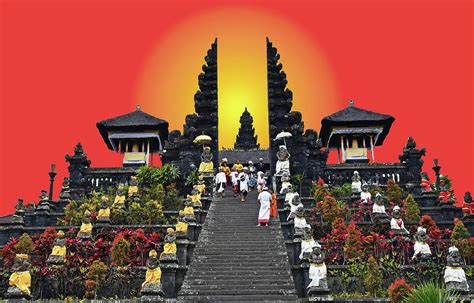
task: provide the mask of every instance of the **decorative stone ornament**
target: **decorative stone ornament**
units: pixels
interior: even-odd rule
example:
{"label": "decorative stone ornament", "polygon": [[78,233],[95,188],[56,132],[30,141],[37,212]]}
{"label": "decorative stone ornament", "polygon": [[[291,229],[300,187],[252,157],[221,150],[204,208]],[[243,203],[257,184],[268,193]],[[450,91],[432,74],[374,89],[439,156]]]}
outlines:
{"label": "decorative stone ornament", "polygon": [[395,206],[393,209],[392,214],[392,218],[390,222],[391,230],[395,235],[408,235],[409,231],[405,228],[403,220],[401,216],[401,210],[399,206]]}
{"label": "decorative stone ornament", "polygon": [[162,289],[161,280],[162,273],[160,267],[160,262],[157,257],[157,254],[155,250],[151,250],[149,253],[149,257],[146,264],[147,268],[145,280],[142,284],[141,291],[141,302],[150,302],[163,301],[164,293]]}
{"label": "decorative stone ornament", "polygon": [[58,231],[57,236],[54,241],[54,245],[51,253],[47,260],[47,263],[50,264],[57,265],[61,265],[65,263],[67,251],[66,248],[66,242],[65,235],[63,231]]}
{"label": "decorative stone ornament", "polygon": [[91,215],[90,211],[86,210],[83,217],[81,226],[77,236],[80,239],[87,240],[91,240],[92,238],[92,230],[93,228],[91,219]]}
{"label": "decorative stone ornament", "polygon": [[177,251],[177,247],[175,242],[176,240],[176,233],[174,229],[172,228],[168,228],[167,230],[167,234],[164,239],[165,244],[164,245],[163,251],[160,256],[160,260],[163,261],[176,261],[177,259],[176,253]]}
{"label": "decorative stone ornament", "polygon": [[290,174],[290,166],[289,159],[291,155],[289,153],[285,145],[280,145],[278,151],[276,155],[277,159],[278,159],[276,165],[275,175],[280,176],[282,176],[285,172],[289,174]]}
{"label": "decorative stone ornament", "polygon": [[469,286],[466,277],[465,272],[462,266],[464,265],[463,259],[459,251],[456,246],[451,246],[448,253],[447,260],[447,264],[444,275],[444,281],[447,289],[451,289],[457,291],[461,293],[467,293],[469,290]]}
{"label": "decorative stone ornament", "polygon": [[9,287],[7,291],[6,297],[12,299],[27,299],[31,298],[31,293],[30,289],[31,285],[30,263],[29,263],[27,254],[16,254],[13,266],[12,267],[12,273],[9,278]]}
{"label": "decorative stone ornament", "polygon": [[310,282],[307,288],[307,293],[309,301],[325,301],[330,298],[328,298],[329,288],[328,290],[327,275],[327,270],[326,265],[324,261],[325,255],[321,248],[322,247],[315,246],[312,253],[310,257],[310,261],[309,276]]}
{"label": "decorative stone ornament", "polygon": [[420,226],[419,228],[418,226],[417,232],[414,236],[415,241],[414,248],[414,254],[412,258],[413,260],[417,259],[423,261],[425,261],[431,258],[432,253],[429,244],[426,242],[430,239],[426,232],[426,229]]}

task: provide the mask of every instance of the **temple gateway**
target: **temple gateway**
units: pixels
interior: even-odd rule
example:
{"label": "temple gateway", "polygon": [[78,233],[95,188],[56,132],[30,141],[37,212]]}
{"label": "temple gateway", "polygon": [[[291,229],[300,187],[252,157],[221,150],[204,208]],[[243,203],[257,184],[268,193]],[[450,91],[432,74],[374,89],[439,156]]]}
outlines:
{"label": "temple gateway", "polygon": [[[154,302],[167,301],[211,302],[215,301],[288,302],[324,301],[333,302],[416,302],[419,293],[450,296],[457,302],[473,300],[474,204],[470,193],[454,193],[451,179],[441,172],[441,161],[435,160],[431,169],[424,164],[425,148],[420,148],[409,133],[398,158],[388,163],[377,162],[377,151],[387,139],[395,117],[361,108],[351,100],[346,108],[322,118],[320,130],[305,129],[302,113],[292,110],[293,98],[282,63],[284,59],[270,40],[266,39],[269,140],[267,148],[261,148],[256,136],[251,113],[244,107],[234,148],[218,149],[218,51],[216,38],[207,52],[198,79],[199,88],[194,97],[194,112],[185,116],[183,130],[169,130],[168,122],[150,114],[138,106],[132,112],[97,122],[98,133],[109,150],[123,154],[122,167],[95,167],[86,147],[77,142],[71,154],[64,155],[69,167],[57,199],[52,192],[57,173],[53,164],[49,173],[50,190],[40,189],[38,201],[24,202],[21,196],[11,214],[0,218],[0,297],[8,301],[41,300],[76,300],[91,299]],[[337,152],[337,163],[328,163],[328,155]]]}

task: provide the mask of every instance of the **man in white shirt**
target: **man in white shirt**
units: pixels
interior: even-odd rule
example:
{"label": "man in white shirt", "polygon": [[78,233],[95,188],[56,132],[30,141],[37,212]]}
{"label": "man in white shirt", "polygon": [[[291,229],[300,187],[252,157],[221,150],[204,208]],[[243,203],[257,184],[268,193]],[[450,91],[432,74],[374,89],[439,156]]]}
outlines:
{"label": "man in white shirt", "polygon": [[241,172],[238,176],[239,186],[241,198],[241,202],[245,202],[246,201],[246,197],[248,193],[249,189],[248,180],[249,182],[248,170],[249,169],[245,167],[243,172]]}
{"label": "man in white shirt", "polygon": [[215,179],[215,183],[216,187],[217,195],[220,195],[223,199],[225,195],[226,180],[227,182],[225,172],[223,171],[223,167],[219,167],[219,172],[216,174]]}
{"label": "man in white shirt", "polygon": [[272,197],[272,195],[268,192],[268,188],[264,187],[262,192],[258,195],[258,202],[260,203],[260,207],[258,217],[258,226],[267,226],[270,218],[270,208]]}

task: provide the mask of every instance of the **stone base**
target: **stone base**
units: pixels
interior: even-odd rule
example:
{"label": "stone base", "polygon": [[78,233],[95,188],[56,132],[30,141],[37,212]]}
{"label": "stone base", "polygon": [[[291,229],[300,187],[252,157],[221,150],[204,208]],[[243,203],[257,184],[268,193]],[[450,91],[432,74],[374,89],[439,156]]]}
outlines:
{"label": "stone base", "polygon": [[177,255],[175,254],[163,253],[160,257],[160,262],[165,263],[173,263],[177,262]]}
{"label": "stone base", "polygon": [[87,233],[79,232],[77,236],[78,239],[79,237],[79,239],[87,241],[88,240],[92,240],[92,235],[91,233]]}
{"label": "stone base", "polygon": [[6,296],[6,298],[16,300],[24,300],[32,298],[28,295],[24,293],[18,288],[14,286],[10,286],[7,291]]}
{"label": "stone base", "polygon": [[60,256],[50,255],[47,260],[46,263],[52,265],[64,265],[65,261],[65,257],[64,256]]}
{"label": "stone base", "polygon": [[469,291],[467,281],[466,283],[454,282],[447,282],[446,285],[446,289],[451,289],[456,291],[461,294],[467,294]]}
{"label": "stone base", "polygon": [[328,288],[324,287],[311,287],[308,291],[308,301],[311,302],[320,302],[324,301],[325,302],[332,301],[333,299]]}

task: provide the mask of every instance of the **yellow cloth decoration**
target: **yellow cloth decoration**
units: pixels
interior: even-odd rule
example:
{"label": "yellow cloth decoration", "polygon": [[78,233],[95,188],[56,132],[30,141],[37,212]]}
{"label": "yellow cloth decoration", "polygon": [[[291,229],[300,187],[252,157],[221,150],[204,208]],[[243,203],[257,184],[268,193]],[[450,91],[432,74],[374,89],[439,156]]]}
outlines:
{"label": "yellow cloth decoration", "polygon": [[206,185],[204,184],[198,184],[194,186],[196,187],[196,188],[201,194],[205,191]]}
{"label": "yellow cloth decoration", "polygon": [[175,254],[177,252],[177,248],[175,243],[174,242],[172,243],[165,243],[163,252],[161,253],[164,254]]}
{"label": "yellow cloth decoration", "polygon": [[176,232],[178,232],[187,233],[188,229],[188,224],[184,222],[178,222],[175,226]]}
{"label": "yellow cloth decoration", "polygon": [[92,223],[82,223],[80,230],[80,232],[85,233],[91,233],[92,231],[92,227],[93,229]]}
{"label": "yellow cloth decoration", "polygon": [[147,284],[151,284],[160,283],[161,281],[161,270],[158,266],[157,268],[153,269],[148,268],[146,274],[146,278],[144,282],[142,284],[142,288]]}
{"label": "yellow cloth decoration", "polygon": [[66,246],[54,246],[52,250],[51,256],[66,256]]}
{"label": "yellow cloth decoration", "polygon": [[14,286],[21,290],[22,292],[26,294],[31,295],[30,289],[31,285],[31,275],[29,271],[24,271],[20,272],[16,272],[12,273],[9,279],[9,286]]}
{"label": "yellow cloth decoration", "polygon": [[138,186],[134,185],[130,186],[129,185],[128,191],[128,195],[129,197],[133,195],[134,194],[138,193]]}
{"label": "yellow cloth decoration", "polygon": [[201,195],[199,194],[195,195],[192,195],[190,196],[191,200],[193,203],[196,202],[201,203]]}
{"label": "yellow cloth decoration", "polygon": [[114,204],[113,202],[114,205],[119,204],[124,204],[125,202],[125,196],[123,195],[117,195],[114,200]]}
{"label": "yellow cloth decoration", "polygon": [[100,209],[97,216],[98,219],[103,218],[109,218],[110,216],[110,207],[109,209],[108,207],[104,209]]}
{"label": "yellow cloth decoration", "polygon": [[183,215],[184,214],[193,214],[194,216],[194,208],[191,206],[186,206],[184,209]]}
{"label": "yellow cloth decoration", "polygon": [[243,165],[239,163],[238,165],[237,163],[233,165],[233,167],[236,171],[241,172],[243,171]]}
{"label": "yellow cloth decoration", "polygon": [[213,172],[214,165],[213,162],[207,162],[209,163],[201,162],[198,170],[200,173],[204,173]]}

